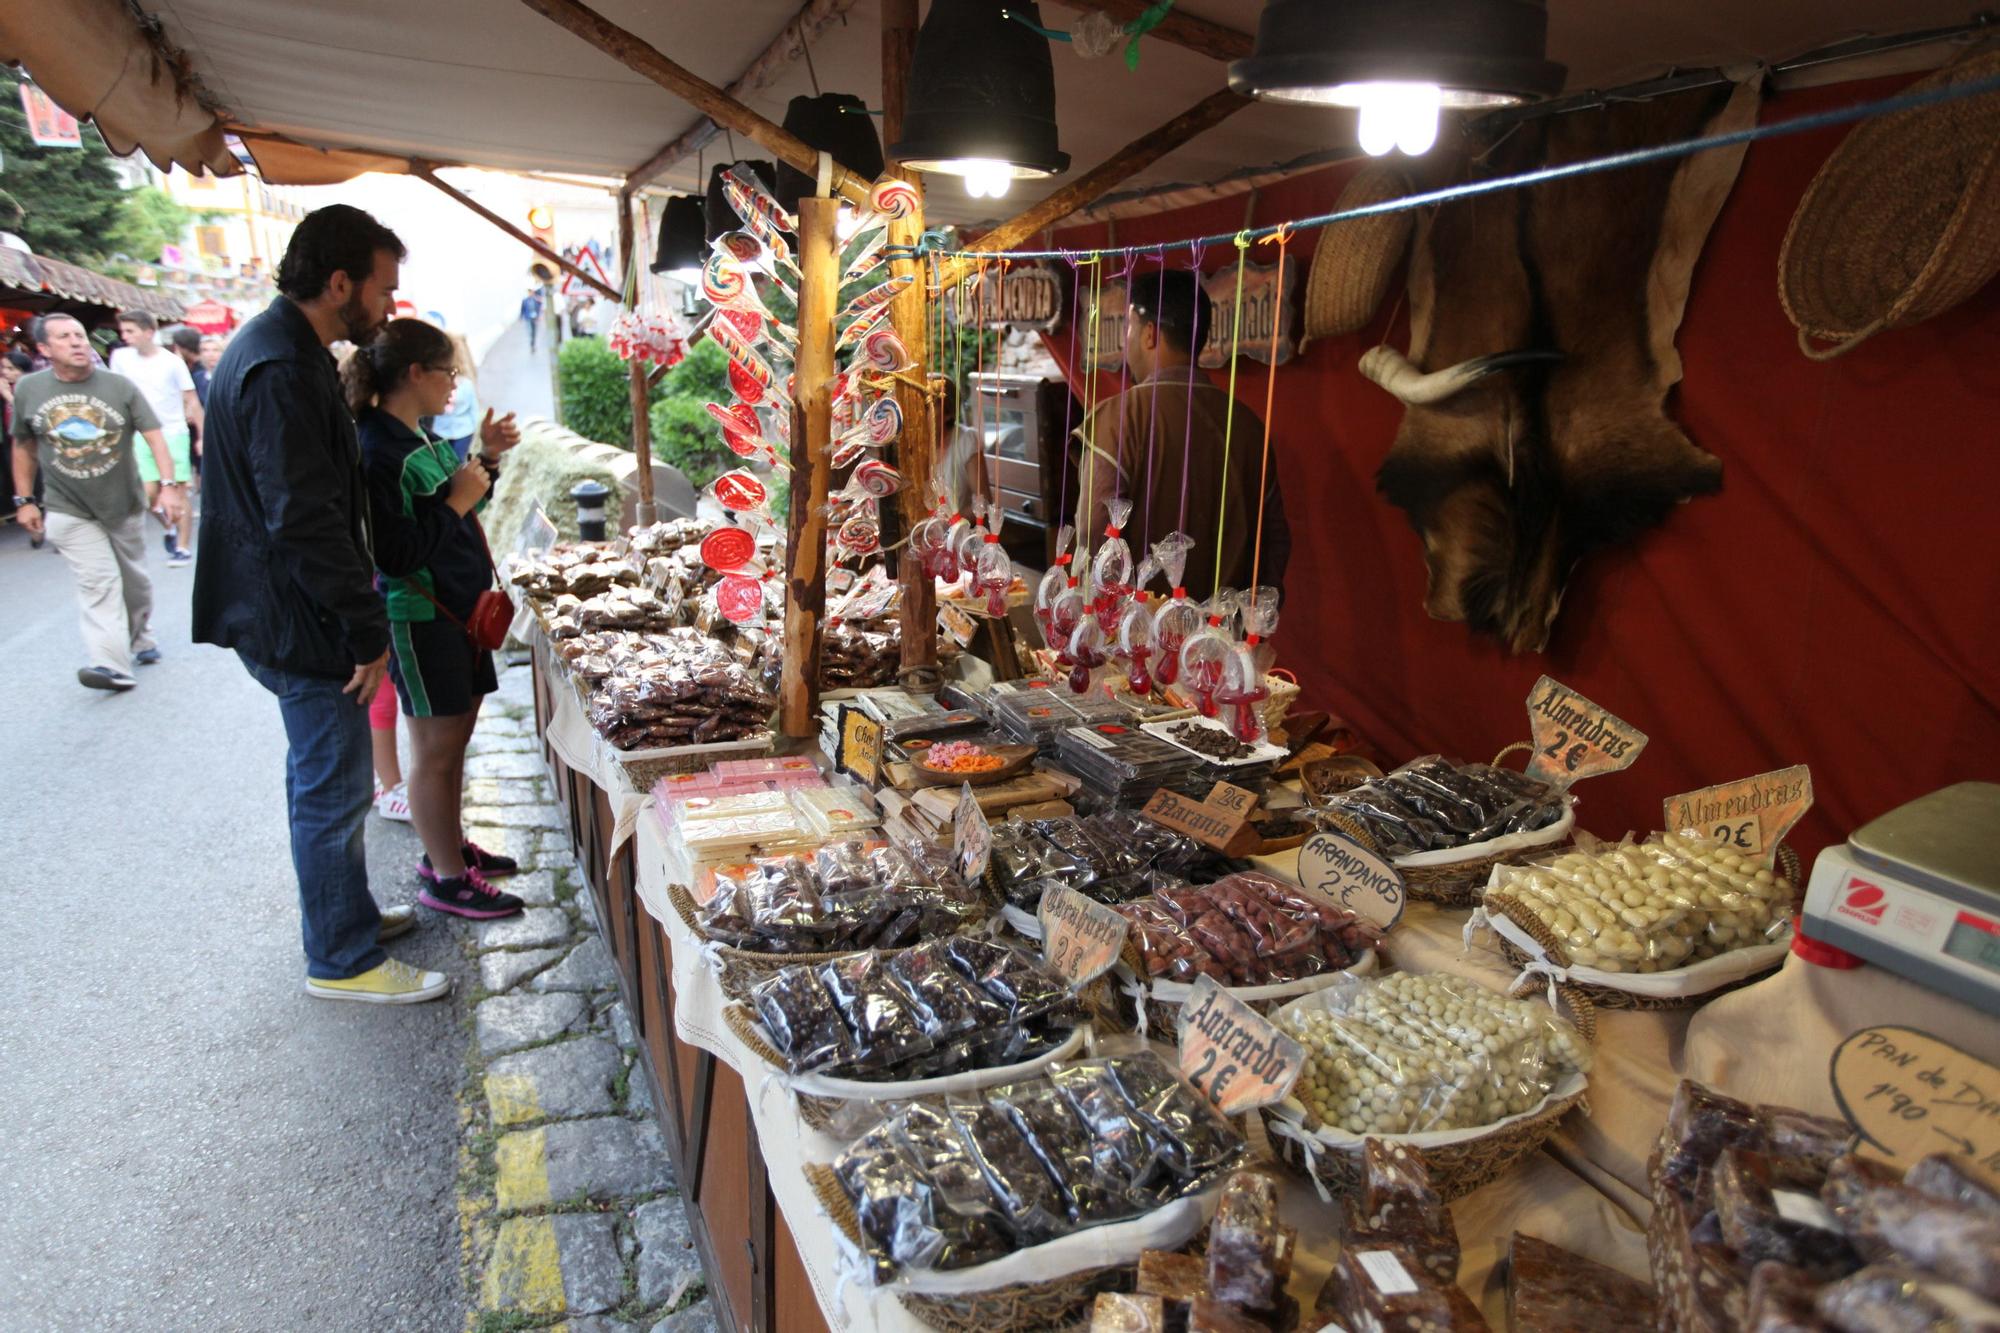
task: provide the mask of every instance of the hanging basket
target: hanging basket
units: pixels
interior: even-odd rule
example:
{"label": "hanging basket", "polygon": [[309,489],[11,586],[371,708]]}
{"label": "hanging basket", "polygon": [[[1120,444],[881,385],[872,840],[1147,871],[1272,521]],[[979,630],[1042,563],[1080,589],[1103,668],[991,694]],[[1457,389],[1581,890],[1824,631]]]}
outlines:
{"label": "hanging basket", "polygon": [[[1787,230],[1779,260],[1779,292],[1785,312],[1797,327],[1801,350],[1815,361],[1838,357],[1875,333],[1928,319],[1968,299],[2000,272],[2000,91],[1864,120],[1842,141],[1816,174]],[[1912,86],[1913,93],[2000,76],[2000,46],[1988,45]]]}
{"label": "hanging basket", "polygon": [[[1371,323],[1381,306],[1407,247],[1416,214],[1407,210],[1333,223],[1322,231],[1315,246],[1305,297],[1301,350],[1314,339],[1357,332]],[[1393,165],[1378,162],[1365,165],[1346,183],[1334,207],[1338,212],[1399,199],[1412,191],[1408,174]]]}

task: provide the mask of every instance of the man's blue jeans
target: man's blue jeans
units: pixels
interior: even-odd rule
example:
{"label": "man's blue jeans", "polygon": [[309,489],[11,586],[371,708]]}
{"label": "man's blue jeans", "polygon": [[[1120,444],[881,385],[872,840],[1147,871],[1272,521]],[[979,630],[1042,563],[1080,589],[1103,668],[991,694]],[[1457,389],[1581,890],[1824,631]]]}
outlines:
{"label": "man's blue jeans", "polygon": [[344,980],[381,964],[387,956],[377,942],[381,914],[368,888],[364,844],[364,822],[372,801],[372,762],[368,710],[342,691],[342,682],[300,675],[242,659],[250,675],[277,697],[288,740],[287,793],[292,854],[299,887],[304,947],[310,978]]}

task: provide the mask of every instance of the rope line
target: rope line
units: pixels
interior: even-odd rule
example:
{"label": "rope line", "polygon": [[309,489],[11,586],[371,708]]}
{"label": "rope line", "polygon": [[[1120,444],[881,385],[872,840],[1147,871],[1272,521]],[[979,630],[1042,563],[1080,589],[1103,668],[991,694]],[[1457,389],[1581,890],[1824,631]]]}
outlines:
{"label": "rope line", "polygon": [[1222,556],[1229,496],[1229,468],[1236,401],[1236,389],[1242,321],[1243,285],[1250,237],[1245,231],[1234,238],[1238,252],[1229,371],[1228,400],[1226,405],[1224,444],[1215,547],[1215,570],[1212,597],[1218,596],[1221,589]]}
{"label": "rope line", "polygon": [[[1265,503],[1269,487],[1269,468],[1278,364],[1279,309],[1274,304],[1269,353],[1269,368],[1265,406],[1262,454],[1257,505],[1256,527],[1253,537],[1253,565],[1249,587],[1255,589],[1260,583],[1262,538],[1264,531]],[[1282,230],[1275,239],[1278,246],[1278,256],[1273,290],[1282,295],[1287,250],[1290,234]]]}

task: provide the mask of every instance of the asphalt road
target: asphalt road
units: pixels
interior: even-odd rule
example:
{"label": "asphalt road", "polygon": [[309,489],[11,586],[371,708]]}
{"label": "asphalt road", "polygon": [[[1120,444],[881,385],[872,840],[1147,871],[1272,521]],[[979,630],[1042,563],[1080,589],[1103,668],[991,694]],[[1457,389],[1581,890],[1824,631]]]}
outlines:
{"label": "asphalt road", "polygon": [[[139,688],[120,696],[82,689],[73,673],[84,662],[67,565],[10,524],[0,524],[0,691],[4,701],[0,973],[0,1323],[10,1330],[155,1329],[459,1330],[464,1322],[454,1184],[457,1133],[453,1101],[466,1045],[463,996],[475,974],[435,915],[392,950],[459,979],[452,1001],[382,1008],[308,998],[283,806],[284,743],[275,701],[247,677],[230,653],[189,644],[190,570],[168,570],[156,542],[151,554],[163,664],[138,668]],[[414,899],[415,834],[370,816],[370,878],[384,904]]]}

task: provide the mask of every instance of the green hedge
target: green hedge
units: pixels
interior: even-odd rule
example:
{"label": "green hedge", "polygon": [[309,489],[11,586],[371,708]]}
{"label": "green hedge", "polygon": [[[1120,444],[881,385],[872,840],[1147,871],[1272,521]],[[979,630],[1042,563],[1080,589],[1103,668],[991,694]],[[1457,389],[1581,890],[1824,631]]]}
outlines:
{"label": "green hedge", "polygon": [[597,336],[572,337],[563,343],[558,356],[559,420],[564,426],[589,440],[630,449],[632,426],[629,371],[624,362]]}

